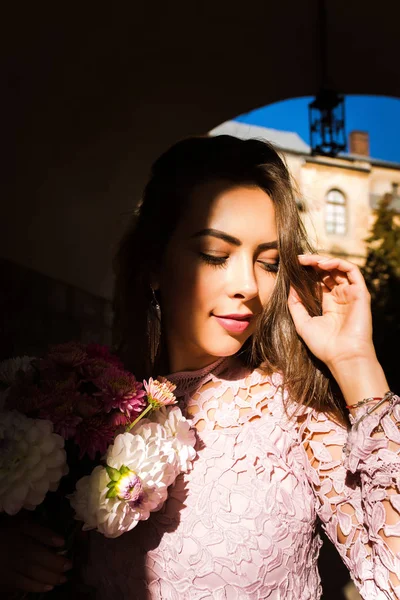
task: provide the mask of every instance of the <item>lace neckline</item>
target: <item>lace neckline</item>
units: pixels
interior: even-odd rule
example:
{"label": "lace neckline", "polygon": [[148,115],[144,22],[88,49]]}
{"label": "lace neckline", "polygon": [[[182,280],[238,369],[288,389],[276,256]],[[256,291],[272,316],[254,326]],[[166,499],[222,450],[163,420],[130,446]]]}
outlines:
{"label": "lace neckline", "polygon": [[175,393],[178,398],[194,392],[202,384],[213,375],[217,374],[225,364],[229,357],[222,357],[199,370],[189,371],[182,371],[171,374],[167,376],[167,379],[176,385]]}

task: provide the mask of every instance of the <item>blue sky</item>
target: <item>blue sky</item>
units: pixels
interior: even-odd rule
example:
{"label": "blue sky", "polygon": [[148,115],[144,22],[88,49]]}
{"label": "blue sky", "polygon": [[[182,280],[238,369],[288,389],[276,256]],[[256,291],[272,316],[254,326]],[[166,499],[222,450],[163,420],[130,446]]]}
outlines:
{"label": "blue sky", "polygon": [[[400,162],[400,100],[395,98],[371,96],[347,96],[345,100],[346,120],[346,134],[353,130],[364,130],[369,132],[370,138],[370,149],[372,157],[391,161]],[[243,115],[238,116],[235,120],[255,125],[296,132],[302,137],[305,142],[309,143],[308,116],[308,103],[312,100],[311,96],[284,101],[255,110]]]}

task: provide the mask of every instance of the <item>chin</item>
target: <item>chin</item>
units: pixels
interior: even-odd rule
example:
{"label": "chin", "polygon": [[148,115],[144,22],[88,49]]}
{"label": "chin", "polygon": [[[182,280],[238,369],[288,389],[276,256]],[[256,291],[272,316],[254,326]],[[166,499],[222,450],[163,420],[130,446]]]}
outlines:
{"label": "chin", "polygon": [[207,344],[206,348],[206,352],[212,356],[219,357],[228,357],[233,355],[240,351],[246,340],[248,336],[246,336],[246,339],[242,341],[242,340],[231,338],[226,340],[222,340],[218,343],[212,344],[213,345]]}

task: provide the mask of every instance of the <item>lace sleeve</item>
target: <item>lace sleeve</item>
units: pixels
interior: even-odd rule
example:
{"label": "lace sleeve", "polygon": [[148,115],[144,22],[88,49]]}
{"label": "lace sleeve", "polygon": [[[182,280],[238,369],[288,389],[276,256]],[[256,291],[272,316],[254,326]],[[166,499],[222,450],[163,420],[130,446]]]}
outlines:
{"label": "lace sleeve", "polygon": [[385,409],[382,413],[368,416],[357,429],[353,426],[349,432],[324,414],[318,414],[314,411],[308,412],[300,428],[302,442],[308,456],[307,467],[309,480],[317,500],[317,511],[324,530],[339,552],[363,598],[367,600],[380,599],[400,599],[400,432],[396,425],[400,418],[400,398],[395,397],[394,407]]}

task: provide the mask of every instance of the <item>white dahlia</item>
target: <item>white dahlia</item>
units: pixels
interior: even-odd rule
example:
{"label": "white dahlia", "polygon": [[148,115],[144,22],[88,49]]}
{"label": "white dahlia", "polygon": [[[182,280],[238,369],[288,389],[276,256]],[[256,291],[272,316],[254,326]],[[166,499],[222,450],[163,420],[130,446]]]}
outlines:
{"label": "white dahlia", "polygon": [[157,423],[146,423],[135,428],[135,433],[128,432],[118,435],[106,454],[106,466],[97,466],[91,475],[78,481],[75,493],[69,498],[76,513],[75,519],[84,521],[83,530],[96,529],[107,537],[114,538],[134,528],[140,520],[147,520],[152,512],[159,510],[167,497],[167,488],[175,479],[179,472],[176,454],[166,436],[165,430]]}
{"label": "white dahlia", "polygon": [[62,476],[68,472],[63,438],[53,432],[53,424],[47,420],[29,418],[16,411],[0,412],[0,512],[5,512],[10,515],[15,515],[23,508],[31,510],[42,503],[48,491],[56,491]]}
{"label": "white dahlia", "polygon": [[35,357],[24,356],[6,359],[0,363],[0,383],[4,385],[8,386],[12,385],[15,381],[18,372],[21,371],[26,372],[32,369],[31,364]]}
{"label": "white dahlia", "polygon": [[195,445],[196,443],[196,437],[194,429],[191,426],[192,422],[184,417],[179,407],[173,406],[174,407],[160,408],[154,415],[154,420],[163,426],[166,432],[168,441],[170,441],[175,452],[179,463],[179,468],[181,472],[189,472],[192,468],[192,463],[196,455]]}

